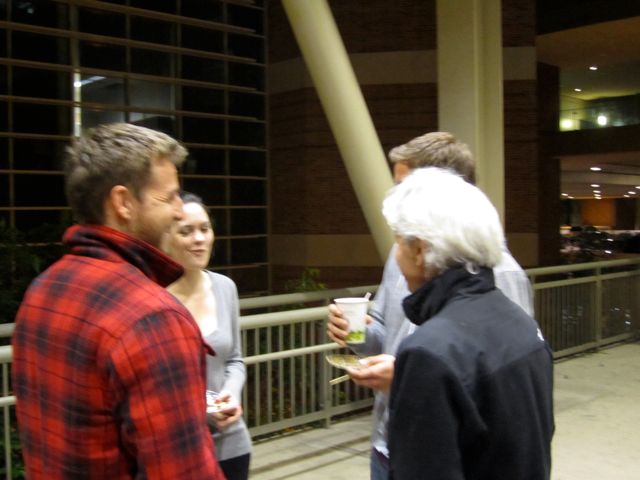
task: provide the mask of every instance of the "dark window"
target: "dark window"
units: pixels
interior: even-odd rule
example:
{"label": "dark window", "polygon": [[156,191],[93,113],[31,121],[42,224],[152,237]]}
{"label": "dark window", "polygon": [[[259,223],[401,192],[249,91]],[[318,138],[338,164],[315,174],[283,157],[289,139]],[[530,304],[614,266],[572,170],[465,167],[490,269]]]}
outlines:
{"label": "dark window", "polygon": [[4,101],[0,100],[0,131],[8,131],[8,107],[6,101]]}
{"label": "dark window", "polygon": [[2,65],[0,65],[0,95],[4,95],[8,94],[8,81],[7,83],[8,75],[8,71],[6,66]]}
{"label": "dark window", "polygon": [[223,22],[222,2],[187,1],[181,3],[181,13],[183,16],[218,22]]}
{"label": "dark window", "polygon": [[189,155],[182,169],[183,173],[188,174],[225,175],[225,151],[214,149],[193,148],[193,147],[189,149]]}
{"label": "dark window", "polygon": [[[28,24],[64,29],[68,28],[68,6],[56,2],[37,0],[11,0],[11,21]],[[0,2],[1,5],[5,2]]]}
{"label": "dark window", "polygon": [[[144,9],[157,11],[167,13],[177,13],[176,8],[176,4],[179,3],[174,0],[130,0],[130,6]],[[195,0],[189,0],[187,3],[194,1]],[[208,4],[209,2],[205,2]]]}
{"label": "dark window", "polygon": [[80,93],[81,101],[84,102],[104,104],[125,105],[125,95],[123,78],[106,77],[98,75],[90,75],[92,76],[82,75],[80,81]]}
{"label": "dark window", "polygon": [[0,138],[0,170],[7,169],[9,168],[9,153],[8,148],[9,140],[6,138]]}
{"label": "dark window", "polygon": [[71,132],[71,122],[72,116],[70,107],[63,106],[41,105],[14,102],[13,107],[13,126],[15,132],[26,133],[50,134],[69,135]]}
{"label": "dark window", "polygon": [[174,86],[166,83],[158,83],[135,80],[131,80],[129,89],[130,93],[130,105],[134,107],[172,110],[176,109],[173,101],[174,97]]}
{"label": "dark window", "polygon": [[266,220],[266,209],[235,209],[230,211],[231,217],[231,235],[250,235],[263,234],[267,231]]}
{"label": "dark window", "polygon": [[168,45],[174,45],[175,41],[174,24],[169,22],[160,21],[155,19],[150,19],[138,17],[131,17],[131,38],[134,40],[154,43]]}
{"label": "dark window", "polygon": [[260,123],[244,122],[229,122],[229,143],[236,145],[260,146],[265,144],[265,131],[264,124]]}
{"label": "dark window", "polygon": [[228,210],[220,208],[209,208],[209,214],[212,221],[214,232],[216,237],[224,236],[229,234],[227,226],[227,222]]}
{"label": "dark window", "polygon": [[8,57],[7,50],[7,44],[8,46],[7,37],[7,31],[4,29],[0,28],[0,56],[4,57]]}
{"label": "dark window", "polygon": [[232,264],[229,255],[229,240],[225,239],[216,239],[214,244],[212,256],[210,264],[214,267],[219,265],[226,266]]}
{"label": "dark window", "polygon": [[222,32],[189,26],[183,26],[181,38],[183,47],[186,48],[211,52],[224,52],[224,37]]}
{"label": "dark window", "polygon": [[45,62],[60,64],[70,64],[69,49],[69,40],[65,38],[15,31],[12,34],[12,52],[14,58]]}
{"label": "dark window", "polygon": [[172,54],[144,49],[131,48],[131,72],[151,75],[166,76],[170,76],[174,70],[174,58]]}
{"label": "dark window", "polygon": [[82,126],[84,130],[95,127],[104,123],[109,123],[122,122],[126,121],[125,113],[121,111],[92,108],[86,108],[86,107],[81,110]]}
{"label": "dark window", "polygon": [[230,84],[255,88],[260,91],[264,91],[264,68],[260,66],[247,64],[231,63],[229,66],[229,80]]}
{"label": "dark window", "polygon": [[19,96],[31,97],[50,98],[65,100],[71,100],[71,75],[67,72],[49,71],[41,69],[33,69],[27,68],[13,67],[13,94]]}
{"label": "dark window", "polygon": [[42,235],[44,234],[49,237],[49,241],[57,242],[61,242],[61,231],[63,231],[63,225],[68,224],[69,212],[50,210],[48,211],[19,211],[15,213],[16,223],[16,227],[21,231],[26,233],[26,241],[40,243],[48,240]]}
{"label": "dark window", "polygon": [[239,291],[247,294],[255,292],[259,293],[267,291],[268,287],[268,268],[265,266],[259,266],[257,267],[237,269],[230,270],[227,274],[229,276],[233,279],[237,286]]}
{"label": "dark window", "polygon": [[265,98],[261,95],[254,95],[242,94],[235,92],[231,92],[229,95],[229,113],[235,115],[240,115],[254,117],[260,119],[265,119]]}
{"label": "dark window", "polygon": [[80,41],[80,62],[81,66],[86,67],[114,70],[125,70],[126,54],[126,49],[122,46],[96,42]]}
{"label": "dark window", "polygon": [[235,5],[228,5],[228,19],[231,24],[242,27],[253,29],[258,34],[263,34],[263,13],[259,10],[253,9]]}
{"label": "dark window", "polygon": [[225,83],[225,73],[223,61],[204,58],[199,58],[187,55],[182,57],[182,72],[183,78],[188,79],[210,82]]}
{"label": "dark window", "polygon": [[171,136],[176,137],[176,122],[174,117],[158,115],[152,115],[136,112],[132,112],[131,115],[130,122],[142,126],[159,131]]}
{"label": "dark window", "polygon": [[264,51],[263,46],[263,42],[262,38],[250,37],[246,35],[234,34],[230,34],[228,42],[228,53],[232,55],[243,57],[252,58],[257,61],[262,63],[264,61],[263,54]]}
{"label": "dark window", "polygon": [[59,206],[64,206],[67,204],[64,192],[64,179],[63,175],[16,174],[14,177],[15,191],[15,206],[38,206],[42,205]]}
{"label": "dark window", "polygon": [[36,170],[59,171],[63,171],[63,161],[65,148],[69,142],[48,140],[32,139],[14,139],[14,168],[18,170]]}
{"label": "dark window", "polygon": [[205,205],[212,206],[216,206],[227,205],[226,198],[225,180],[201,178],[185,178],[183,188],[187,191],[198,194],[204,201]]}
{"label": "dark window", "polygon": [[243,205],[260,206],[266,204],[266,186],[265,181],[259,180],[230,180],[230,193],[231,205]]}
{"label": "dark window", "polygon": [[78,15],[78,27],[80,31],[93,34],[117,37],[124,37],[126,33],[126,20],[124,15],[120,13],[116,13],[103,10],[80,8]]}
{"label": "dark window", "polygon": [[231,239],[232,258],[231,259],[233,264],[253,263],[266,262],[267,256],[267,245],[266,238],[243,238],[239,239]]}
{"label": "dark window", "polygon": [[255,176],[259,176],[266,177],[266,160],[264,152],[247,151],[238,151],[230,151],[230,175]]}
{"label": "dark window", "polygon": [[210,113],[225,113],[224,92],[218,90],[190,87],[184,87],[182,90],[182,94],[183,110]]}
{"label": "dark window", "polygon": [[220,120],[201,118],[183,117],[183,138],[185,142],[201,143],[208,144],[221,144],[225,143],[225,122]]}
{"label": "dark window", "polygon": [[9,187],[9,174],[0,174],[0,206],[6,207],[10,206]]}

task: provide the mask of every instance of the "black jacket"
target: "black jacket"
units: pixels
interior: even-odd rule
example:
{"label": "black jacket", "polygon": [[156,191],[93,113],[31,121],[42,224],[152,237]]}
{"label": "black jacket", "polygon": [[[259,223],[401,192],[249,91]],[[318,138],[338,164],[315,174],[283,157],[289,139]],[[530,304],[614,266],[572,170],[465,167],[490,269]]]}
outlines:
{"label": "black jacket", "polygon": [[389,441],[391,478],[413,480],[475,479],[492,480],[542,480],[550,477],[550,446],[554,428],[552,395],[553,375],[552,353],[533,319],[495,288],[491,269],[483,269],[477,274],[469,274],[462,266],[448,270],[430,281],[404,300],[405,313],[412,322],[421,326],[399,346],[390,398]]}

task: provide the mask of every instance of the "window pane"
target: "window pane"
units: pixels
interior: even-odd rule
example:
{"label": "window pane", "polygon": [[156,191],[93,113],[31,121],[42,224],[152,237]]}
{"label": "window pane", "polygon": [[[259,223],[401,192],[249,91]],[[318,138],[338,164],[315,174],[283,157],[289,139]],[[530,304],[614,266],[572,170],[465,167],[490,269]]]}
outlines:
{"label": "window pane", "polygon": [[[138,8],[142,8],[148,10],[152,10],[167,13],[176,13],[176,4],[179,3],[174,0],[130,0],[130,6]],[[189,3],[194,0],[190,0]]]}
{"label": "window pane", "polygon": [[266,209],[255,209],[237,210],[235,209],[230,211],[231,217],[231,235],[244,235],[263,234],[267,231],[266,224]]}
{"label": "window pane", "polygon": [[231,255],[233,264],[266,262],[267,257],[266,238],[248,238],[246,239],[231,239],[231,246],[232,251]]}
{"label": "window pane", "polygon": [[230,180],[230,193],[231,205],[248,205],[257,206],[266,205],[266,186],[265,181],[259,180]]}
{"label": "window pane", "polygon": [[264,124],[247,122],[229,122],[229,142],[234,145],[261,146],[265,145],[265,129]]}
{"label": "window pane", "polygon": [[4,95],[8,94],[8,81],[7,83],[8,75],[8,71],[6,66],[2,65],[0,65],[0,95]]}
{"label": "window pane", "polygon": [[91,109],[84,107],[81,112],[81,119],[82,129],[84,130],[95,127],[101,124],[106,123],[125,122],[126,120],[125,113],[120,111],[113,110]]}
{"label": "window pane", "polygon": [[265,292],[268,288],[268,270],[266,266],[259,266],[247,268],[229,270],[228,274],[234,281],[238,287],[239,291],[249,295],[252,292]]}
{"label": "window pane", "polygon": [[228,5],[228,15],[229,23],[238,26],[253,29],[258,34],[263,34],[263,18],[262,20],[263,13],[259,10],[236,5]]}
{"label": "window pane", "polygon": [[213,208],[209,210],[209,214],[212,221],[214,232],[217,237],[224,236],[229,234],[227,226],[227,222],[228,210],[219,208]]}
{"label": "window pane", "polygon": [[218,90],[190,87],[182,87],[183,110],[210,113],[225,113],[224,98],[224,92]]}
{"label": "window pane", "polygon": [[192,143],[218,144],[222,144],[225,142],[224,137],[224,121],[199,118],[184,117],[183,121],[184,141]]}
{"label": "window pane", "polygon": [[222,32],[189,26],[183,26],[181,38],[183,47],[198,50],[203,50],[209,52],[216,52],[220,53],[224,52],[224,38]]}
{"label": "window pane", "polygon": [[238,56],[252,58],[261,63],[264,62],[264,53],[263,40],[259,38],[246,36],[247,35],[230,34],[228,42],[229,42],[228,49],[229,53]]}
{"label": "window pane", "polygon": [[173,137],[176,137],[176,122],[174,117],[148,114],[136,112],[132,112],[130,118],[130,122],[140,126],[142,126],[165,133]]}
{"label": "window pane", "polygon": [[69,49],[69,40],[64,38],[16,31],[12,33],[12,50],[14,58],[46,62],[60,64],[70,64]]}
{"label": "window pane", "polygon": [[208,149],[189,148],[189,155],[183,167],[183,173],[188,174],[198,174],[221,175],[225,174],[225,152],[220,150]]}
{"label": "window pane", "polygon": [[64,179],[62,175],[41,175],[35,174],[31,175],[25,174],[16,174],[14,178],[15,190],[15,206],[66,206],[66,200],[64,192]]}
{"label": "window pane", "polygon": [[126,51],[125,47],[121,46],[95,42],[80,42],[80,66],[113,70],[125,70]]}
{"label": "window pane", "polygon": [[242,94],[234,92],[229,93],[229,113],[235,115],[239,115],[255,117],[259,119],[265,119],[265,98],[261,95],[256,95]]}
{"label": "window pane", "polygon": [[[221,266],[225,266],[230,265],[231,261],[229,255],[229,240],[216,238],[213,248],[212,257],[210,263],[211,267]],[[221,234],[216,233],[217,236]]]}
{"label": "window pane", "polygon": [[188,79],[212,82],[223,83],[225,82],[224,64],[220,61],[210,59],[193,57],[185,55],[182,59],[182,72],[183,78]]}
{"label": "window pane", "polygon": [[63,158],[65,148],[69,142],[48,140],[30,139],[14,139],[14,168],[18,170],[36,170],[63,171]]}
{"label": "window pane", "polygon": [[169,45],[174,45],[175,43],[174,39],[175,35],[174,24],[157,20],[138,17],[131,17],[131,38],[134,40]]}
{"label": "window pane", "polygon": [[166,76],[171,76],[174,69],[173,55],[167,53],[154,51],[146,49],[131,49],[131,60],[132,64],[131,68],[132,72],[151,75]]}
{"label": "window pane", "polygon": [[11,21],[30,24],[64,29],[68,28],[68,16],[67,18],[68,7],[57,2],[41,1],[33,1],[11,0]]}
{"label": "window pane", "polygon": [[266,152],[239,151],[230,151],[230,175],[257,176],[266,177]]}
{"label": "window pane", "polygon": [[7,43],[8,45],[7,38],[7,31],[4,29],[0,28],[0,56],[5,57],[7,57]]}
{"label": "window pane", "polygon": [[62,234],[64,230],[64,226],[70,224],[69,219],[70,215],[68,211],[47,210],[45,211],[17,211],[15,215],[16,221],[16,227],[21,231],[26,233],[26,240],[39,243],[45,241],[61,242]]}
{"label": "window pane", "polygon": [[143,108],[157,108],[171,110],[175,109],[174,100],[174,86],[169,84],[148,82],[135,80],[131,80],[130,85],[130,96],[131,100],[130,105]]}
{"label": "window pane", "polygon": [[0,138],[0,169],[9,169],[9,158],[8,143],[9,143],[7,138]]}
{"label": "window pane", "polygon": [[0,131],[8,131],[8,107],[6,101],[4,101],[0,100]]}
{"label": "window pane", "polygon": [[187,191],[195,193],[201,197],[206,205],[211,206],[215,206],[226,205],[226,189],[224,180],[195,178],[185,178],[183,188]]}
{"label": "window pane", "polygon": [[82,102],[96,103],[118,105],[125,105],[125,100],[124,82],[121,78],[98,76],[92,76],[82,75],[80,82],[80,97]]}
{"label": "window pane", "polygon": [[34,69],[15,67],[13,69],[13,94],[19,96],[60,99],[63,100],[71,100],[71,74],[67,72],[50,71],[39,69]]}
{"label": "window pane", "polygon": [[189,1],[190,2],[181,2],[181,12],[183,16],[201,19],[205,20],[222,22],[223,20],[222,2]]}
{"label": "window pane", "polygon": [[243,86],[255,88],[260,91],[264,91],[264,68],[260,66],[244,64],[231,63],[229,66],[229,83],[233,85]]}
{"label": "window pane", "polygon": [[9,174],[0,174],[0,206],[5,207],[9,206]]}
{"label": "window pane", "polygon": [[78,15],[78,27],[80,31],[94,34],[117,37],[124,37],[126,33],[126,20],[123,14],[111,12],[103,10],[94,9],[80,8]]}
{"label": "window pane", "polygon": [[71,108],[64,106],[41,105],[21,103],[14,103],[13,110],[13,119],[14,131],[24,133],[55,134],[68,135],[72,132],[71,125]]}

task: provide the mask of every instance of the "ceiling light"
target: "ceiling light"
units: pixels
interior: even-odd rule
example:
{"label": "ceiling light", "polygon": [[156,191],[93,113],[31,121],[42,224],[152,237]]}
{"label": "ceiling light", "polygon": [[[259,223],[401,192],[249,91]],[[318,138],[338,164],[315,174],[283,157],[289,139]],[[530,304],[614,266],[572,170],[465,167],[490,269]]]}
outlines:
{"label": "ceiling light", "polygon": [[566,197],[569,195],[566,193],[561,193],[561,196]]}
{"label": "ceiling light", "polygon": [[640,186],[637,186],[634,188],[639,189],[640,189]]}
{"label": "ceiling light", "polygon": [[593,166],[595,167],[590,167],[590,170],[593,171],[600,171],[602,170],[601,167]]}
{"label": "ceiling light", "polygon": [[597,121],[598,125],[603,126],[607,125],[608,121],[608,119],[606,115],[598,115],[597,117]]}
{"label": "ceiling light", "polygon": [[568,196],[568,199],[574,199],[574,197],[572,196]]}
{"label": "ceiling light", "polygon": [[577,92],[582,92],[582,89],[580,88],[574,88],[574,91]]}
{"label": "ceiling light", "polygon": [[595,65],[593,65],[589,67],[589,70],[594,71],[598,70],[598,67]]}
{"label": "ceiling light", "polygon": [[624,194],[623,197],[628,198],[630,198],[630,195],[626,194]]}
{"label": "ceiling light", "polygon": [[601,192],[600,190],[593,190],[593,193],[598,194],[602,193]]}
{"label": "ceiling light", "polygon": [[590,186],[593,188],[598,188],[601,186],[598,184],[591,184]]}
{"label": "ceiling light", "polygon": [[637,192],[635,191],[629,191],[628,194],[633,195],[637,194]]}

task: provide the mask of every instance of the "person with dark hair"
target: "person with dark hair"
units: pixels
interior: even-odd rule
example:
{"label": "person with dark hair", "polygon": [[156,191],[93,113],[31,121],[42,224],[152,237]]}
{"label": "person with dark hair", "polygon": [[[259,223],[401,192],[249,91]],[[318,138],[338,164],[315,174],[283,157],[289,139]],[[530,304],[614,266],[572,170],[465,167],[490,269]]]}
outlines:
{"label": "person with dark hair", "polygon": [[180,278],[184,269],[158,249],[173,223],[183,217],[177,173],[188,152],[175,140],[162,133],[131,124],[108,124],[95,128],[69,146],[65,162],[66,193],[77,224],[66,230],[63,241],[70,251],[31,283],[17,313],[13,344],[13,386],[17,397],[16,410],[27,479],[52,479],[83,478],[97,480],[152,479],[224,479],[206,423],[205,376],[205,348],[197,325],[187,309],[163,288]]}
{"label": "person with dark hair", "polygon": [[223,275],[206,270],[211,258],[215,235],[211,220],[201,198],[194,194],[184,192],[180,194],[183,202],[183,217],[173,225],[164,247],[167,253],[184,268],[186,274],[166,288],[184,304],[194,317],[205,341],[216,352],[215,356],[207,355],[207,389],[217,394],[215,401],[226,406],[221,410],[215,409],[208,416],[220,465],[228,480],[248,480],[251,449],[251,438],[242,416],[241,394],[246,378],[246,373],[242,355],[239,320],[239,301],[236,285],[231,279]]}

